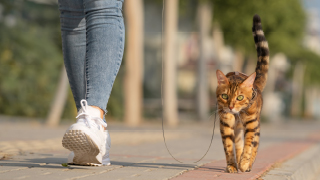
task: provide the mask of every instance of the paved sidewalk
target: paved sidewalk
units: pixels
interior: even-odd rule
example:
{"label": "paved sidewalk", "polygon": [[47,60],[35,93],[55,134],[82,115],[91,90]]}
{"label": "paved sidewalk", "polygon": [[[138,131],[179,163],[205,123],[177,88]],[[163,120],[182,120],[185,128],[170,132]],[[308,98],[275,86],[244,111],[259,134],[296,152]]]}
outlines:
{"label": "paved sidewalk", "polygon": [[61,139],[64,132],[68,126],[63,126],[56,128],[48,128],[36,123],[10,122],[1,122],[0,118],[0,179],[93,179],[113,179],[117,180],[124,179],[154,180],[175,179],[254,179],[259,177],[268,170],[281,162],[285,161],[309,149],[314,144],[318,143],[318,133],[316,133],[320,128],[320,123],[308,122],[292,122],[275,125],[267,124],[262,124],[261,139],[261,146],[258,152],[258,157],[251,173],[240,173],[231,175],[224,172],[225,164],[225,158],[218,128],[216,126],[216,132],[211,149],[206,157],[198,163],[192,163],[201,157],[205,152],[210,142],[213,123],[203,124],[195,124],[182,125],[177,129],[166,129],[166,139],[169,147],[173,155],[181,161],[187,162],[182,164],[174,161],[168,153],[163,143],[162,137],[161,124],[155,124],[147,125],[137,128],[131,128],[113,123],[108,124],[112,141],[111,156],[111,166],[97,167],[75,166],[64,167],[60,164],[65,163],[69,152],[61,147]]}

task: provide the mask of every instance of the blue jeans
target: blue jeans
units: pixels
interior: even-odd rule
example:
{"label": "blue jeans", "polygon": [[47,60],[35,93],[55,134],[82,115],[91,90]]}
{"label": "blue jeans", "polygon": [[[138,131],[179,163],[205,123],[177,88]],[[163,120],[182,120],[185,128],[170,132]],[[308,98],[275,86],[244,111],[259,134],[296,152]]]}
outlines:
{"label": "blue jeans", "polygon": [[77,109],[81,109],[80,101],[85,98],[89,105],[98,107],[105,111],[115,78],[119,70],[123,55],[125,36],[125,31],[122,12],[123,0],[59,0],[59,4],[62,39],[62,45],[64,61],[71,89],[73,94]]}

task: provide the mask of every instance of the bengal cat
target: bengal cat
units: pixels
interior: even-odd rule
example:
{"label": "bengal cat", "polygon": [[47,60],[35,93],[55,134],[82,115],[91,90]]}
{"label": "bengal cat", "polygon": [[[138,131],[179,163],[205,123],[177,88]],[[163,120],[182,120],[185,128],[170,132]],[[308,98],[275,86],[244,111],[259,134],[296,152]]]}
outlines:
{"label": "bengal cat", "polygon": [[[216,94],[218,103],[218,112],[220,119],[220,130],[227,162],[226,171],[230,173],[237,173],[239,168],[243,172],[250,172],[256,157],[259,144],[260,130],[260,115],[263,101],[262,96],[262,92],[266,84],[268,68],[269,66],[269,48],[262,29],[260,16],[256,15],[253,18],[253,25],[252,29],[258,58],[257,65],[254,73],[249,76],[238,72],[231,72],[225,75],[219,70],[216,72],[218,83]],[[234,146],[235,144],[236,160],[234,154]]]}

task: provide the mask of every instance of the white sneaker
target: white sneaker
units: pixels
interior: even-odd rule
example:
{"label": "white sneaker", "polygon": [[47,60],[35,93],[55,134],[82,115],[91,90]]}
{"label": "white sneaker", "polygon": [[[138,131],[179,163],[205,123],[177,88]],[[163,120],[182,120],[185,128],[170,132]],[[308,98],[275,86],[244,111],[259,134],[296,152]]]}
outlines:
{"label": "white sneaker", "polygon": [[105,146],[106,150],[104,155],[102,159],[102,164],[105,165],[111,165],[109,156],[109,152],[111,147],[111,140],[110,136],[107,129],[106,131],[105,129],[106,139],[106,144]]}
{"label": "white sneaker", "polygon": [[110,164],[109,156],[110,142],[110,138],[108,132],[103,128],[108,126],[100,117],[100,111],[92,107],[88,106],[86,100],[81,100],[81,104],[82,108],[78,113],[77,122],[69,127],[64,135],[62,142],[63,147],[72,151],[68,158],[68,163],[72,164],[85,165],[92,165],[97,166],[105,164],[107,165]]}
{"label": "white sneaker", "polygon": [[[85,165],[94,166],[103,166],[101,165],[106,166],[111,165],[109,156],[109,152],[111,145],[111,141],[108,131],[106,130],[105,132],[107,137],[106,144],[106,152],[104,156],[102,158],[102,164],[90,163],[85,164]],[[73,158],[74,160],[74,152],[71,152],[68,157],[68,164],[75,164]]]}

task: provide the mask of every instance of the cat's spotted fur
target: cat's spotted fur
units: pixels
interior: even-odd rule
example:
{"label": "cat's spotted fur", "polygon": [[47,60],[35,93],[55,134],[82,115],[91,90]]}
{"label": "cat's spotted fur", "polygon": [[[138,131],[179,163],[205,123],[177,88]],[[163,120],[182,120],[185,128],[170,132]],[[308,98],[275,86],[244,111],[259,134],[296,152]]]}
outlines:
{"label": "cat's spotted fur", "polygon": [[[219,70],[217,70],[218,87],[216,92],[218,104],[218,111],[220,119],[220,130],[227,162],[227,166],[226,171],[230,173],[236,173],[239,169],[243,172],[250,172],[256,157],[259,144],[260,130],[260,115],[263,101],[262,96],[262,92],[266,84],[268,68],[269,66],[269,48],[262,29],[260,16],[255,15],[253,19],[253,25],[252,30],[258,56],[258,60],[255,72],[249,76],[238,72],[231,72],[225,75]],[[236,157],[235,158],[233,149],[235,145]]]}

